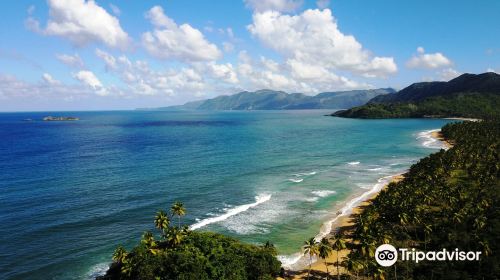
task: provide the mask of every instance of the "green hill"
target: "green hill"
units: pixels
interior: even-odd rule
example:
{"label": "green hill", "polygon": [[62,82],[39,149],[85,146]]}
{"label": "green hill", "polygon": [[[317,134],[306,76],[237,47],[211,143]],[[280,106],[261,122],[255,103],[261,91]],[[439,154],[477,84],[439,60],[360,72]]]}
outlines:
{"label": "green hill", "polygon": [[[191,279],[196,280],[223,279],[247,279],[272,280],[279,274],[281,263],[276,259],[277,251],[269,241],[261,246],[243,243],[235,239],[216,233],[192,231],[186,226],[180,227],[180,217],[187,212],[182,203],[177,202],[172,207],[170,213],[160,210],[154,218],[154,225],[159,230],[155,233],[148,231],[144,233],[139,243],[129,251],[119,245],[113,255],[113,261],[105,275],[95,278],[99,280],[144,280],[167,279]],[[179,217],[179,224],[174,226],[172,220]]]}
{"label": "green hill", "polygon": [[325,92],[312,96],[307,95],[300,93],[287,93],[283,91],[266,90],[266,89],[253,92],[246,91],[230,95],[224,95],[205,100],[190,102],[183,105],[158,108],[158,110],[278,110],[301,109],[328,109],[349,108],[362,105],[377,96],[391,94],[396,91],[390,87],[383,89],[359,90],[332,92]]}
{"label": "green hill", "polygon": [[434,82],[416,83],[394,94],[375,97],[366,104],[362,106],[336,112],[332,115],[341,117],[358,118],[408,118],[431,117],[467,117],[484,118],[496,116],[500,115],[500,75],[493,73],[484,73],[479,75],[471,74],[464,74],[448,82]]}

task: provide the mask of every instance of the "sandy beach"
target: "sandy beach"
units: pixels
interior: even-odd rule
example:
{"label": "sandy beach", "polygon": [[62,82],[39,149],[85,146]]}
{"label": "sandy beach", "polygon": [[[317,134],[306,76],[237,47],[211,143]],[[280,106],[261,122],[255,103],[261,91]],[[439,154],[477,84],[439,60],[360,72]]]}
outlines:
{"label": "sandy beach", "polygon": [[435,131],[431,133],[431,136],[436,139],[443,142],[446,146],[448,148],[452,147],[454,145],[451,142],[445,139],[440,129],[439,131]]}
{"label": "sandy beach", "polygon": [[[328,237],[332,237],[338,231],[344,232],[346,236],[353,228],[356,216],[363,211],[380,192],[382,190],[387,188],[390,183],[394,182],[398,182],[404,179],[404,174],[392,176],[392,180],[378,191],[372,194],[366,199],[353,208],[349,215],[341,216],[332,224],[331,231]],[[326,276],[327,268],[325,265],[325,260],[319,259],[312,263],[311,270],[311,276],[315,276],[323,280]],[[308,267],[306,267],[301,270],[296,271],[292,270],[287,270],[286,273],[285,278],[278,277],[277,279],[307,279],[308,273]],[[331,278],[336,277],[337,273],[337,269],[336,265],[337,259],[337,251],[332,251],[331,255],[326,260],[326,262]],[[446,140],[443,136],[440,130],[432,133],[432,137],[444,142],[449,149],[453,144]],[[339,251],[338,256],[340,263],[348,255],[349,251],[348,249]],[[340,274],[345,273],[344,268],[340,266],[339,269]],[[351,240],[347,239],[348,243]]]}
{"label": "sandy beach", "polygon": [[[378,195],[380,191],[370,195],[370,196],[355,207],[354,207],[349,215],[341,216],[332,224],[331,232],[328,237],[332,237],[338,230],[347,233],[353,228],[356,215],[362,212],[365,207],[369,205],[374,198]],[[325,260],[318,260],[311,265],[311,276],[314,275],[321,276],[322,280],[326,275]],[[308,267],[298,271],[286,271],[286,278],[280,277],[276,279],[307,279]],[[336,276],[337,270],[336,264],[337,260],[337,252],[332,250],[332,254],[326,259],[327,266],[331,276]],[[400,175],[395,175],[389,183],[398,182],[404,178],[404,174]],[[349,252],[349,250],[339,251],[339,261],[341,262]],[[338,267],[341,274],[344,272],[344,268]],[[387,184],[380,190],[387,188],[388,184]],[[349,239],[345,240],[349,242]]]}

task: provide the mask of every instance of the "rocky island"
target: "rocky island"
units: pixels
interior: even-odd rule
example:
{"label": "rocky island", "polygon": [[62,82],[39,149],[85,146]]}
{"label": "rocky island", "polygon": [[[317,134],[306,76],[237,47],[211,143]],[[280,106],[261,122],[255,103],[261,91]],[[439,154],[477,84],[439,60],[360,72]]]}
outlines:
{"label": "rocky island", "polygon": [[48,116],[43,118],[43,121],[76,121],[80,119],[76,117],[68,117],[62,116],[60,117]]}

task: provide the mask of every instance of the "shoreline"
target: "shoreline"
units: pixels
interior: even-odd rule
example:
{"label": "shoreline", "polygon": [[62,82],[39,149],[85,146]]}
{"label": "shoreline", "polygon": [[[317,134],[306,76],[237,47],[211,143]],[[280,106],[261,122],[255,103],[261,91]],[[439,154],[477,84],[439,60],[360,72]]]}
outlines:
{"label": "shoreline", "polygon": [[[397,174],[380,178],[378,183],[373,188],[348,202],[344,207],[339,210],[340,214],[330,221],[324,223],[319,233],[316,237],[318,241],[323,237],[331,237],[339,231],[346,232],[353,228],[356,216],[362,212],[366,207],[372,203],[372,200],[376,198],[380,192],[388,187],[392,183],[396,183],[404,179],[406,172]],[[277,279],[306,279],[308,272],[308,262],[306,265],[299,268],[289,269],[285,269],[287,277],[285,278],[278,277]],[[318,274],[325,275],[326,273],[325,260],[319,259],[316,256],[311,266],[311,274]],[[326,260],[330,274],[335,275],[336,273],[337,251],[333,251]],[[431,132],[431,137],[445,144],[447,148],[451,148],[453,144],[444,138],[441,129]],[[346,249],[338,252],[339,261],[346,257],[350,250]],[[329,232],[322,236],[322,232],[325,225],[329,225]],[[382,186],[378,187],[377,186],[382,180],[390,178],[390,180],[386,180]],[[340,273],[344,273],[343,267],[340,267]]]}
{"label": "shoreline", "polygon": [[453,145],[450,141],[445,139],[443,135],[441,130],[436,130],[438,131],[434,131],[431,133],[431,137],[435,139],[444,143],[447,148],[451,148]]}

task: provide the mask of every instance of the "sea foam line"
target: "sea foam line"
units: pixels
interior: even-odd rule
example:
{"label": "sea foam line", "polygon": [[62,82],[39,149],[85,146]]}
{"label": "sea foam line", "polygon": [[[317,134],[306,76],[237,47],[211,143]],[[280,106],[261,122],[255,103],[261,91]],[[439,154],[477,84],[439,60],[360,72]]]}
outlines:
{"label": "sea foam line", "polygon": [[[371,189],[352,199],[344,206],[338,211],[338,215],[332,219],[326,222],[321,226],[319,234],[315,236],[315,240],[319,242],[323,238],[330,234],[332,230],[333,224],[341,217],[346,216],[352,213],[352,210],[362,202],[368,199],[372,195],[378,192],[386,185],[391,182],[392,178],[403,174],[405,173],[400,173],[394,175],[386,176],[379,178],[376,183]],[[282,255],[278,256],[280,261],[282,262],[282,266],[285,268],[294,270],[303,268],[307,262],[305,256],[300,253],[296,253],[292,255],[288,256]]]}
{"label": "sea foam line", "polygon": [[287,180],[295,183],[299,183],[303,181],[303,179],[302,178],[294,179],[296,178],[291,178]]}
{"label": "sea foam line", "polygon": [[271,194],[260,194],[262,195],[257,195],[255,198],[256,202],[252,203],[238,206],[234,208],[229,209],[223,214],[219,216],[204,219],[190,226],[190,229],[193,230],[198,229],[207,225],[225,220],[232,216],[236,215],[242,212],[249,210],[249,209],[254,207],[271,199]]}
{"label": "sea foam line", "polygon": [[422,144],[425,147],[429,148],[442,149],[446,149],[447,147],[438,139],[432,136],[432,133],[435,132],[440,131],[440,129],[434,129],[430,130],[424,131],[418,133],[417,139],[422,139],[424,140]]}

